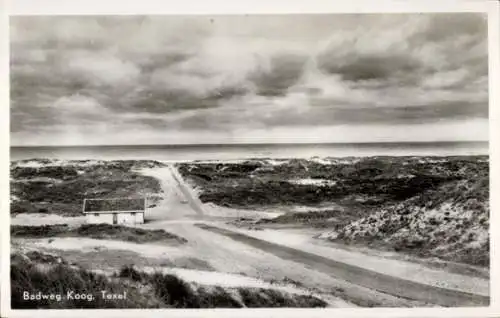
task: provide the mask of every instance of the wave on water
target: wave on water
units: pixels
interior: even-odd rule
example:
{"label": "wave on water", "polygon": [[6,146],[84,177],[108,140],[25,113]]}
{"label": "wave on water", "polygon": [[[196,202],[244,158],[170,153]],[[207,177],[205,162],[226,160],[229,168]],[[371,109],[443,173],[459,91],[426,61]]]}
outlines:
{"label": "wave on water", "polygon": [[110,145],[88,146],[11,146],[11,160],[21,160],[37,158],[60,159],[100,159],[104,160],[123,159],[136,159],[170,161],[211,160],[227,160],[257,158],[300,158],[323,157],[354,157],[377,156],[450,156],[473,155],[488,155],[488,142],[407,142],[403,143],[366,143],[302,144],[220,144],[198,145]]}

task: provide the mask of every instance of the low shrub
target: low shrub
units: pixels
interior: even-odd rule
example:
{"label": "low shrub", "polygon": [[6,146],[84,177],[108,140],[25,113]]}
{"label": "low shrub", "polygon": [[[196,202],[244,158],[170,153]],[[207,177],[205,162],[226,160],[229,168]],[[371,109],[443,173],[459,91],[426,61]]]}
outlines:
{"label": "low shrub", "polygon": [[[244,306],[251,307],[326,307],[326,302],[312,296],[294,295],[268,289],[240,288],[234,291],[244,300],[242,304],[238,299],[239,297],[221,287],[203,287],[188,283],[175,275],[157,272],[150,274],[138,270],[130,265],[122,267],[114,276],[110,277],[92,272],[75,266],[70,266],[63,260],[58,264],[47,267],[38,266],[40,260],[45,260],[54,256],[48,256],[40,253],[31,255],[11,254],[11,305],[13,309],[51,309],[136,308],[239,308]],[[60,300],[54,299],[25,300],[23,296],[26,291],[46,295],[61,295]],[[126,291],[127,297],[122,300],[104,300],[100,294],[103,290],[109,293],[122,294]],[[92,295],[93,300],[67,298],[67,293],[72,291],[79,294]]]}
{"label": "low shrub", "polygon": [[174,240],[180,243],[185,243],[187,240],[174,234],[161,230],[153,230],[128,227],[119,225],[101,224],[84,224],[76,228],[71,228],[66,224],[56,225],[29,226],[11,225],[11,237],[18,237],[36,238],[47,237],[88,237],[96,239],[105,239],[120,240],[138,243],[152,242],[164,240]]}

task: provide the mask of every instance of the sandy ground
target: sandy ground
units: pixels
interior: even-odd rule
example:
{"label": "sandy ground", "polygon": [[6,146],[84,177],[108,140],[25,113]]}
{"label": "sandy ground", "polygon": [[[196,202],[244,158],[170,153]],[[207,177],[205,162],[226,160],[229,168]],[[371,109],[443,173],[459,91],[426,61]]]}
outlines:
{"label": "sandy ground", "polygon": [[231,230],[244,233],[249,236],[256,237],[271,242],[295,248],[336,260],[341,260],[345,263],[365,268],[377,272],[405,279],[430,285],[488,296],[489,294],[489,281],[485,279],[455,274],[428,268],[422,265],[399,260],[394,260],[336,248],[323,246],[314,243],[315,240],[305,235],[288,233],[287,231],[271,230],[266,230],[257,231],[225,226]]}
{"label": "sandy ground", "polygon": [[[291,284],[279,283],[272,283],[248,276],[237,274],[232,274],[220,272],[196,270],[189,269],[165,267],[160,269],[152,267],[143,267],[141,270],[148,273],[152,273],[160,271],[166,274],[174,274],[186,281],[190,282],[194,282],[201,285],[215,285],[229,288],[242,287],[257,288],[276,289],[295,294],[310,295],[312,292],[296,287]],[[349,306],[349,303],[338,300],[339,303]]]}
{"label": "sandy ground", "polygon": [[[245,284],[291,281],[296,282],[302,291],[333,295],[329,298],[330,305],[340,307],[353,305],[403,307],[430,306],[424,303],[401,298],[348,282],[318,270],[306,264],[281,258],[263,250],[214,232],[205,230],[195,225],[200,222],[235,231],[270,242],[302,250],[353,265],[362,267],[372,271],[436,286],[483,295],[489,295],[488,280],[459,275],[428,268],[421,265],[316,244],[314,239],[306,233],[292,233],[284,231],[271,230],[255,231],[240,229],[227,225],[227,221],[241,216],[242,212],[201,203],[194,192],[173,167],[142,170],[141,173],[157,178],[161,181],[165,197],[158,206],[149,210],[147,216],[148,222],[139,227],[154,229],[162,229],[188,239],[188,243],[178,246],[170,246],[154,244],[139,244],[105,240],[96,240],[85,238],[60,238],[18,241],[25,246],[30,246],[34,249],[45,249],[65,251],[73,250],[80,253],[91,253],[115,250],[127,250],[145,258],[163,259],[174,264],[177,260],[189,257],[204,261],[216,272],[209,275],[204,271],[189,269],[168,269],[178,272],[181,277],[200,283],[235,284],[245,282]],[[61,218],[49,217],[53,222],[72,223],[82,222],[77,218]],[[244,211],[248,217],[264,216],[258,211]],[[21,215],[16,224],[21,224],[27,217]],[[43,217],[36,217],[32,220],[43,219]]]}
{"label": "sandy ground", "polygon": [[489,280],[489,269],[482,267],[467,264],[441,260],[436,257],[424,258],[419,258],[413,255],[405,254],[389,250],[376,250],[360,244],[352,245],[346,245],[341,243],[323,239],[315,239],[320,237],[325,233],[325,229],[312,227],[305,227],[301,224],[273,224],[268,224],[262,225],[259,227],[277,230],[286,234],[296,234],[310,238],[310,242],[316,245],[358,253],[360,253],[375,257],[402,261],[422,265],[426,268],[432,269],[436,269],[447,272],[454,273],[464,276],[469,276],[478,277]]}
{"label": "sandy ground", "polygon": [[54,237],[56,238],[33,239],[17,239],[16,243],[23,246],[28,246],[35,249],[46,249],[66,251],[71,250],[82,252],[88,252],[108,250],[124,250],[136,253],[141,256],[145,257],[160,258],[173,258],[185,255],[182,250],[175,246],[170,246],[155,244],[140,244],[114,240],[105,240],[77,237]]}
{"label": "sandy ground", "polygon": [[[299,282],[308,288],[312,288],[326,292],[330,292],[335,289],[346,291],[355,298],[366,297],[369,302],[386,304],[390,306],[402,306],[407,305],[411,302],[363,288],[335,278],[298,263],[284,260],[274,255],[220,235],[206,231],[193,225],[197,222],[203,221],[215,223],[221,226],[225,223],[222,219],[234,217],[234,210],[203,204],[197,199],[196,194],[188,185],[184,184],[184,191],[179,191],[182,187],[176,189],[176,184],[183,181],[175,170],[171,168],[149,170],[150,174],[162,180],[166,195],[166,199],[163,204],[152,211],[152,216],[156,221],[143,226],[147,228],[161,228],[188,239],[184,252],[190,249],[196,257],[205,260],[219,272],[234,273],[242,273],[246,275],[266,280],[292,279]],[[179,196],[185,200],[186,196],[191,196],[194,200],[184,204],[178,204]],[[261,216],[261,212],[245,211],[252,217]],[[193,211],[192,204],[198,208],[197,212]]]}
{"label": "sandy ground", "polygon": [[[316,243],[316,239],[312,238],[308,235],[303,235],[295,233],[290,233],[286,231],[270,230],[255,231],[232,227],[228,225],[218,222],[214,223],[219,227],[225,227],[271,242],[300,249],[333,259],[341,260],[346,263],[357,266],[361,266],[370,270],[435,286],[475,293],[482,295],[489,295],[489,280],[450,273],[429,268],[422,265],[405,261],[389,259],[346,250],[323,246]],[[207,205],[202,203],[198,200],[197,204],[202,206],[204,211],[210,210],[210,216],[233,216],[227,214],[228,208],[218,208],[214,205]],[[177,175],[177,180],[182,181],[181,177]]]}
{"label": "sandy ground", "polygon": [[[176,268],[162,268],[161,271],[166,274],[173,274],[188,282],[192,282],[199,285],[218,286],[225,288],[236,288],[240,287],[273,289],[292,294],[303,295],[313,295],[327,302],[330,307],[357,307],[352,304],[332,296],[326,295],[318,295],[302,288],[298,288],[290,284],[283,284],[271,283],[254,278],[242,275],[217,272],[213,272]],[[153,273],[158,271],[158,268],[144,267],[141,269],[146,272]]]}
{"label": "sandy ground", "polygon": [[77,226],[85,223],[85,216],[77,217],[66,217],[54,214],[28,213],[21,213],[11,218],[11,225],[41,226],[42,225],[65,224],[72,226]]}
{"label": "sandy ground", "polygon": [[[266,230],[258,231],[241,229],[225,224],[215,223],[219,227],[226,227],[264,240],[310,252],[330,258],[340,260],[351,265],[360,266],[370,270],[414,281],[445,288],[474,293],[481,295],[489,295],[489,280],[451,273],[426,267],[422,265],[406,261],[390,259],[342,249],[321,245],[320,241],[307,234],[290,233],[285,230]],[[208,206],[211,215],[227,215],[227,211],[232,209],[220,208],[214,205],[209,205],[198,202],[204,206],[204,208]]]}

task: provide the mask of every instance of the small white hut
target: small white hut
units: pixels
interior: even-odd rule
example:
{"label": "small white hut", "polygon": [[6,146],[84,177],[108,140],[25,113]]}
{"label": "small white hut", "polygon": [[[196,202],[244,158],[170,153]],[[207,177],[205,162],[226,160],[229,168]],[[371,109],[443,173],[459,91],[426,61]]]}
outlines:
{"label": "small white hut", "polygon": [[144,223],[144,220],[146,208],[146,197],[142,198],[114,198],[110,199],[106,198],[98,199],[84,199],[83,206],[83,212],[86,217],[87,223],[98,224],[98,223],[117,224],[139,224]]}

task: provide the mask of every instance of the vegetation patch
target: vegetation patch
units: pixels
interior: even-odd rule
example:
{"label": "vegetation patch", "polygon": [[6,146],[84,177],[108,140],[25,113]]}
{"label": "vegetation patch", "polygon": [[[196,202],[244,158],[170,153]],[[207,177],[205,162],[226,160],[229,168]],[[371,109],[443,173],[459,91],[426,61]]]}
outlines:
{"label": "vegetation patch", "polygon": [[[36,260],[21,254],[12,254],[11,259],[11,304],[13,309],[34,309],[119,308],[230,308],[253,307],[325,307],[327,303],[313,296],[296,295],[270,289],[246,288],[224,288],[217,286],[201,286],[193,283],[189,283],[174,275],[157,272],[152,274],[141,272],[130,266],[126,266],[114,275],[110,276],[99,274],[74,266],[69,265],[65,262],[42,268]],[[43,295],[61,295],[61,300],[53,299],[25,300],[22,295],[26,290],[34,294],[39,293]],[[127,294],[125,299],[111,301],[102,299],[101,294],[102,290],[117,294]],[[77,290],[80,294],[91,295],[93,300],[77,300],[65,297],[70,290]]]}
{"label": "vegetation patch", "polygon": [[326,303],[323,301],[315,297],[307,295],[297,295],[293,298],[287,297],[282,292],[271,289],[262,289],[264,288],[250,290],[239,287],[238,291],[246,307],[270,307],[268,308],[277,307],[325,307]]}
{"label": "vegetation patch", "polygon": [[159,181],[152,177],[142,175],[139,170],[145,168],[160,167],[164,164],[154,161],[136,161],[132,160],[114,161],[68,161],[64,163],[38,160],[39,167],[24,166],[21,161],[12,163],[10,168],[11,182],[11,196],[16,199],[11,201],[11,214],[28,213],[46,213],[70,216],[79,216],[82,212],[82,206],[84,198],[103,198],[134,197],[158,194],[162,191]]}
{"label": "vegetation patch", "polygon": [[345,213],[341,210],[328,210],[324,211],[319,211],[303,212],[289,213],[283,214],[277,217],[268,219],[261,219],[254,223],[262,225],[269,224],[301,224],[311,226],[319,227],[323,227],[329,225],[341,226],[343,224],[348,224],[352,220],[352,216]]}
{"label": "vegetation patch", "polygon": [[[391,157],[381,156],[359,158],[327,158],[321,161],[301,159],[284,160],[278,165],[270,163],[266,160],[251,160],[241,163],[183,163],[177,165],[180,173],[200,190],[199,200],[231,208],[250,209],[278,206],[325,206],[330,203],[340,208],[327,211],[285,214],[272,219],[261,219],[257,224],[296,224],[318,227],[326,227],[330,230],[319,237],[343,243],[369,245],[375,248],[389,249],[425,257],[437,257],[441,259],[473,265],[489,266],[489,156],[407,157]],[[305,184],[289,181],[299,179],[331,181]]]}
{"label": "vegetation patch", "polygon": [[[184,163],[176,164],[181,175],[192,182],[201,190],[200,199],[204,202],[212,202],[219,205],[237,208],[259,205],[263,206],[278,205],[301,205],[310,206],[326,202],[341,202],[373,207],[399,202],[424,193],[447,183],[470,178],[489,170],[487,156],[472,156],[470,157],[414,157],[380,157],[348,158],[337,162],[332,159],[332,164],[322,163],[305,159],[292,159],[280,165],[271,165],[265,161],[257,160],[240,163]],[[330,180],[330,183],[310,184],[300,184],[288,181],[296,179],[307,179]]]}
{"label": "vegetation patch", "polygon": [[[11,259],[11,305],[13,309],[66,309],[115,308],[159,308],[161,304],[158,300],[142,294],[138,287],[114,280],[110,280],[107,276],[64,264],[58,264],[47,268],[41,267],[35,262],[21,255],[14,255]],[[119,294],[126,293],[127,297],[123,300],[107,301],[101,297],[101,290]],[[74,299],[72,294],[68,295],[71,290],[87,296],[86,299]],[[24,299],[25,292],[35,295],[40,294],[39,299]],[[41,297],[43,295],[54,295],[53,299]]]}
{"label": "vegetation patch", "polygon": [[174,240],[181,243],[187,242],[187,240],[174,234],[161,230],[153,230],[129,227],[119,225],[101,224],[85,224],[75,228],[71,227],[66,224],[60,224],[56,225],[29,226],[11,225],[11,237],[35,238],[52,237],[87,237],[97,239],[119,240],[137,243],[143,243],[167,240]]}
{"label": "vegetation patch", "polygon": [[484,267],[489,267],[489,180],[488,169],[481,169],[460,179],[447,182],[405,200],[375,210],[370,214],[353,221],[346,225],[336,229],[334,234],[326,237],[333,240],[348,243],[361,243],[417,255],[423,257],[436,257],[446,260]]}

